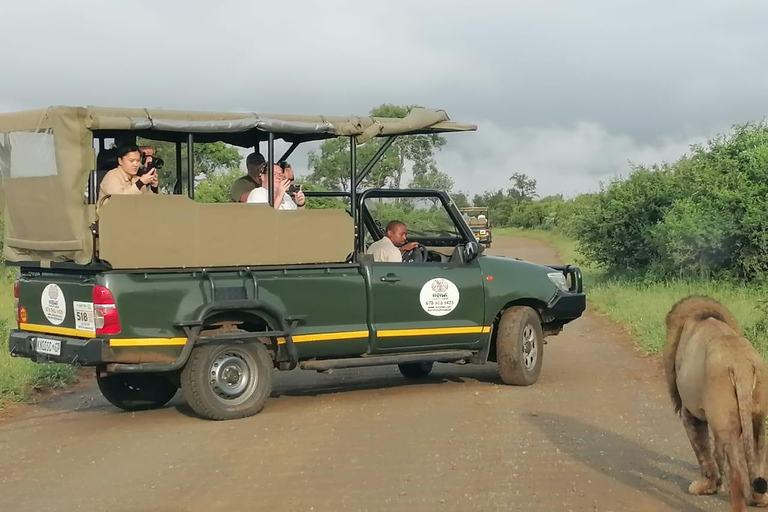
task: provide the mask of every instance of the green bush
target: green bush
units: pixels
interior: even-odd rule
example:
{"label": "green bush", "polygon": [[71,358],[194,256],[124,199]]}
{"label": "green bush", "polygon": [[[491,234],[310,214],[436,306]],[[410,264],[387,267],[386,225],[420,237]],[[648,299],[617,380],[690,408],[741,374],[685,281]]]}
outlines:
{"label": "green bush", "polygon": [[720,275],[750,280],[762,278],[768,270],[768,127],[761,122],[735,126],[731,134],[716,136],[705,144],[692,147],[691,153],[673,164],[649,167],[636,167],[628,179],[615,181],[595,196],[590,206],[579,211],[573,223],[573,232],[578,238],[580,249],[590,260],[607,269],[644,272],[659,276],[695,277]]}
{"label": "green bush", "polygon": [[613,182],[596,197],[590,208],[582,211],[574,227],[579,243],[579,250],[589,259],[600,266],[617,270],[633,271],[649,269],[659,258],[659,252],[651,229],[662,221],[667,211],[687,193],[671,169],[652,169],[637,167],[627,180]]}

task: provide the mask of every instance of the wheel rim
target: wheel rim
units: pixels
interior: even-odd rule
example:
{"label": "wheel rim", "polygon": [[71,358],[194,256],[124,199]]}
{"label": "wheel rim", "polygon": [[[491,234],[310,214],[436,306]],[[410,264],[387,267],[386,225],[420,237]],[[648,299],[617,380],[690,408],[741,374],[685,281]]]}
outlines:
{"label": "wheel rim", "polygon": [[228,348],[219,353],[214,359],[209,370],[209,384],[214,395],[221,401],[229,405],[236,405],[245,401],[252,394],[258,379],[258,370],[255,362],[249,354],[237,349]]}
{"label": "wheel rim", "polygon": [[526,370],[530,371],[535,368],[538,356],[538,342],[536,332],[532,325],[528,324],[524,327],[523,334],[523,360]]}

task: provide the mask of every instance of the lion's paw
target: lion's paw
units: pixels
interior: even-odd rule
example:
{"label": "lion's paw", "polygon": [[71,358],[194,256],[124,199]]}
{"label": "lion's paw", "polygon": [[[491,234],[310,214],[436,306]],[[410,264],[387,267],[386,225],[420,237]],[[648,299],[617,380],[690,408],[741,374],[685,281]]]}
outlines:
{"label": "lion's paw", "polygon": [[718,489],[718,485],[717,481],[713,480],[707,480],[701,479],[695,481],[691,483],[689,487],[688,492],[693,495],[709,495],[717,493]]}
{"label": "lion's paw", "polygon": [[768,507],[768,495],[762,494],[752,493],[751,499],[749,503],[750,506],[759,507]]}

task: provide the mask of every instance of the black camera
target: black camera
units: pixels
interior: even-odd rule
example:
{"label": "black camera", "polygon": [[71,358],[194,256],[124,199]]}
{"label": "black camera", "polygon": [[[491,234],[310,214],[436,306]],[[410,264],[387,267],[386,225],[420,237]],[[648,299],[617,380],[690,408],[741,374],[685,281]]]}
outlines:
{"label": "black camera", "polygon": [[289,195],[293,195],[300,191],[301,187],[301,185],[293,183],[288,189],[287,192]]}
{"label": "black camera", "polygon": [[149,172],[153,169],[159,171],[163,168],[164,164],[164,159],[151,155],[152,160],[147,164],[146,162],[147,158],[146,154],[142,153],[142,159],[141,157],[142,167],[138,174],[140,176]]}

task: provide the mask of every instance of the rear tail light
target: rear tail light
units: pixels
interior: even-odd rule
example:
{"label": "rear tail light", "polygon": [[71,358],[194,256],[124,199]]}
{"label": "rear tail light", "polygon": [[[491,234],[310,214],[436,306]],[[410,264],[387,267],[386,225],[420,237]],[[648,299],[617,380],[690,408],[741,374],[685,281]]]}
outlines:
{"label": "rear tail light", "polygon": [[121,326],[115,300],[110,290],[103,286],[95,285],[93,289],[93,299],[95,318],[96,335],[112,335],[120,333]]}

